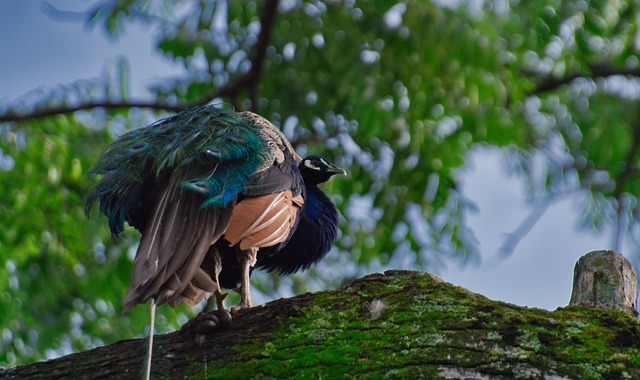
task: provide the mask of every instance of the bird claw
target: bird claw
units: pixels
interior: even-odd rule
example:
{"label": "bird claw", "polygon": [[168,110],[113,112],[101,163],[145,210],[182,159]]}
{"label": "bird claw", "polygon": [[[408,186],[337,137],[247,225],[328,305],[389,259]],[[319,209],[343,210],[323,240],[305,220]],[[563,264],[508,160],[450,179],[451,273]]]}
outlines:
{"label": "bird claw", "polygon": [[231,308],[231,314],[233,315],[237,315],[245,311],[249,310],[251,306],[245,307],[247,306],[238,305]]}
{"label": "bird claw", "polygon": [[224,303],[225,299],[228,297],[228,293],[222,293],[219,289],[213,294],[215,295],[216,305],[218,310],[226,310]]}
{"label": "bird claw", "polygon": [[232,318],[231,313],[225,309],[220,310],[216,310],[208,312],[202,312],[190,320],[181,327],[180,332],[188,332],[196,337],[205,336],[230,325]]}
{"label": "bird claw", "polygon": [[240,303],[235,306],[231,308],[231,311],[232,315],[236,315],[240,313],[248,310],[251,309],[252,305],[248,292],[241,291],[241,299]]}

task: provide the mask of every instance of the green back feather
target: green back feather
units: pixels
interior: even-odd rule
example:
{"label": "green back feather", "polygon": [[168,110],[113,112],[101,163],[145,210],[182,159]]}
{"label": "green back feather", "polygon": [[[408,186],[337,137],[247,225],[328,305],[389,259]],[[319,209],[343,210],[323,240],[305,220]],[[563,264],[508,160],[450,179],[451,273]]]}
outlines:
{"label": "green back feather", "polygon": [[97,201],[101,212],[108,216],[110,229],[115,235],[123,231],[125,221],[140,208],[155,185],[161,186],[170,184],[169,178],[174,178],[180,186],[203,196],[202,207],[224,207],[235,198],[245,185],[249,176],[268,160],[274,159],[257,126],[233,111],[221,109],[214,106],[195,106],[145,127],[127,133],[104,150],[89,173],[103,176],[87,198],[87,212]]}

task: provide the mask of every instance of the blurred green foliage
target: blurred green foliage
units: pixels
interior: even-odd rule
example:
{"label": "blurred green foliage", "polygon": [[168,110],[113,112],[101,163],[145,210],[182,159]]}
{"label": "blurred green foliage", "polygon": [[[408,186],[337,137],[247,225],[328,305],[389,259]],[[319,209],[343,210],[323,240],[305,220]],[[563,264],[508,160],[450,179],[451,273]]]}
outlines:
{"label": "blurred green foliage", "polygon": [[[349,175],[324,186],[341,210],[341,234],[336,250],[317,269],[283,280],[255,272],[254,284],[266,297],[335,285],[390,262],[424,269],[448,256],[464,261],[478,252],[463,216],[470,206],[457,189],[457,175],[473,145],[503,146],[507,163],[526,179],[531,199],[550,199],[566,193],[582,194],[585,226],[617,225],[637,233],[638,164],[640,140],[638,44],[638,6],[637,2],[554,0],[526,1],[320,1],[280,0],[258,83],[241,86],[232,96],[213,99],[258,112],[283,128],[300,153],[324,154],[349,170]],[[100,151],[122,132],[145,125],[168,113],[123,107],[115,110],[96,109],[0,124],[0,354],[0,365],[23,363],[140,335],[148,317],[144,306],[121,316],[121,300],[129,280],[137,233],[131,229],[123,240],[112,241],[101,218],[86,219],[82,202],[91,184],[84,175]],[[266,1],[108,0],[89,13],[89,22],[117,36],[130,22],[143,22],[157,30],[156,48],[187,74],[151,86],[154,101],[169,103],[195,101],[249,73],[261,29],[260,20]],[[30,104],[0,104],[4,115],[78,104],[83,101],[126,101],[129,76],[125,60],[117,66],[117,75],[93,82],[83,81],[50,91]],[[159,308],[160,330],[175,329],[195,312],[193,308]]]}

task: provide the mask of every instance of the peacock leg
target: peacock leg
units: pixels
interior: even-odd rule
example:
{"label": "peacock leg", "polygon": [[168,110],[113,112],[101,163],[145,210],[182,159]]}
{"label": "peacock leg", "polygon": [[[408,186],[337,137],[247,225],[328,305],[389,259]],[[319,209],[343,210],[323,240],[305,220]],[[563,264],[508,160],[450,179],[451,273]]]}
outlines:
{"label": "peacock leg", "polygon": [[211,288],[218,309],[210,311],[209,302],[203,311],[183,325],[180,331],[195,336],[198,342],[205,336],[213,333],[231,324],[232,318],[230,311],[225,308],[224,303],[227,293],[222,293],[219,283],[219,277],[222,267],[222,259],[219,252],[213,247],[209,250],[202,267],[211,277],[215,282],[216,289]]}
{"label": "peacock leg", "polygon": [[219,310],[226,310],[226,308],[223,301],[227,298],[228,294],[221,291],[219,280],[219,276],[222,270],[222,259],[220,254],[216,251],[213,257],[214,259],[213,278],[218,288],[215,290],[214,295],[218,311]]}
{"label": "peacock leg", "polygon": [[240,304],[233,308],[232,307],[232,312],[237,312],[251,307],[250,286],[250,272],[252,267],[256,264],[258,248],[250,248],[246,250],[238,250],[238,260],[240,264],[242,273],[241,284],[241,299]]}

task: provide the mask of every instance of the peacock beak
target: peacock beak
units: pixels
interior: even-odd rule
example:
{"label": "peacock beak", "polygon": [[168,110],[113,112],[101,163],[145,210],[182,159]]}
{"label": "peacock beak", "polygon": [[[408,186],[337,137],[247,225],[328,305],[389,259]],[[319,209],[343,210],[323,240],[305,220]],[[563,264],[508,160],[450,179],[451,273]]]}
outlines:
{"label": "peacock beak", "polygon": [[334,164],[331,164],[326,171],[329,173],[331,173],[333,175],[338,174],[345,175],[347,174],[346,170]]}

